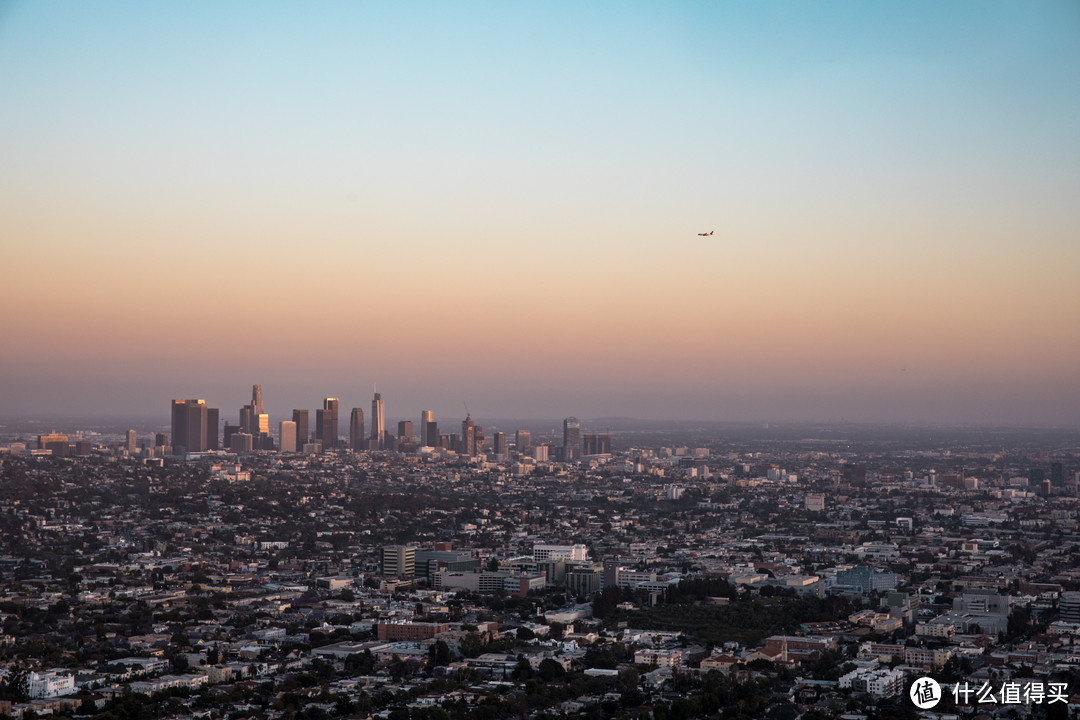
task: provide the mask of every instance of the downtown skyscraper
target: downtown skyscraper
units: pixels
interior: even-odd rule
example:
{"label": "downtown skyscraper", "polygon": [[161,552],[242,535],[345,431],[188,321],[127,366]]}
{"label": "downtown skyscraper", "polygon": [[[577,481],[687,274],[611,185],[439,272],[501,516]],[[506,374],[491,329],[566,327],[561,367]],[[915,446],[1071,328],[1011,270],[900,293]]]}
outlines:
{"label": "downtown skyscraper", "polygon": [[309,428],[309,410],[305,409],[293,409],[292,414],[292,422],[295,423],[295,443],[297,451],[303,451],[305,445],[310,441]]}
{"label": "downtown skyscraper", "polygon": [[364,414],[362,408],[352,408],[350,416],[350,448],[354,451],[360,451],[367,448],[367,440],[364,431]]}
{"label": "downtown skyscraper", "polygon": [[263,401],[261,384],[253,384],[252,389],[252,404],[253,412],[255,416],[261,415],[265,413]]}
{"label": "downtown skyscraper", "polygon": [[371,434],[372,444],[371,449],[385,449],[385,409],[381,394],[376,391],[372,401],[371,424]]}
{"label": "downtown skyscraper", "polygon": [[324,450],[336,448],[339,430],[339,400],[335,398],[324,398],[323,408],[316,411],[316,428],[317,438],[321,443]]}
{"label": "downtown skyscraper", "polygon": [[563,434],[563,460],[568,462],[580,457],[582,450],[582,445],[581,426],[579,420],[575,417],[568,417],[564,419]]}
{"label": "downtown skyscraper", "polygon": [[174,399],[171,406],[172,426],[172,443],[173,453],[179,455],[192,452],[201,452],[218,449],[218,408],[208,408],[205,401],[201,399],[182,400]]}
{"label": "downtown skyscraper", "polygon": [[425,410],[421,412],[419,429],[421,446],[437,447],[439,444],[438,427],[434,419],[434,412],[431,410]]}

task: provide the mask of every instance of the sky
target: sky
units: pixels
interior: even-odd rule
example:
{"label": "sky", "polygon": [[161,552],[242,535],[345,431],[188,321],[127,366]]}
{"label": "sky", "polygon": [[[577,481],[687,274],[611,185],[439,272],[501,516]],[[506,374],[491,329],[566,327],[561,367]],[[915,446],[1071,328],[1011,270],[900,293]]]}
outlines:
{"label": "sky", "polygon": [[1080,6],[1075,2],[409,2],[67,2],[0,1],[0,415],[93,414],[167,416],[171,398],[204,398],[231,420],[260,382],[272,421],[334,395],[345,407],[367,407],[376,381],[390,417],[460,419],[466,402],[474,417],[629,417],[745,421],[852,421],[1080,426]]}

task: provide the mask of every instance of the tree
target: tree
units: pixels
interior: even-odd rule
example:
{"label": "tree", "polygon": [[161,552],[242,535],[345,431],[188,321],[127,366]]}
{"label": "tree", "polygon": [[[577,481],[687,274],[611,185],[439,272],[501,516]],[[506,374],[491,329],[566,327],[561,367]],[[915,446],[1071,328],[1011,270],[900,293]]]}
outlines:
{"label": "tree", "polygon": [[441,640],[437,640],[431,647],[429,654],[430,661],[433,666],[446,666],[450,664],[452,657],[449,647],[445,641]]}
{"label": "tree", "polygon": [[16,665],[10,669],[8,673],[0,683],[0,699],[15,702],[25,702],[29,700],[29,671],[20,665]]}
{"label": "tree", "polygon": [[550,658],[545,658],[539,665],[537,673],[540,679],[546,683],[549,683],[556,680],[560,680],[565,676],[566,672],[562,664],[557,661]]}
{"label": "tree", "polygon": [[366,675],[372,672],[376,664],[376,660],[369,650],[365,650],[361,653],[355,653],[347,656],[344,663],[346,673],[353,675]]}
{"label": "tree", "polygon": [[518,661],[512,676],[513,679],[520,682],[529,680],[533,676],[533,672],[530,662],[523,656],[519,656]]}
{"label": "tree", "polygon": [[459,646],[460,651],[463,656],[469,658],[480,656],[483,647],[483,643],[478,633],[474,632],[469,632],[461,640]]}

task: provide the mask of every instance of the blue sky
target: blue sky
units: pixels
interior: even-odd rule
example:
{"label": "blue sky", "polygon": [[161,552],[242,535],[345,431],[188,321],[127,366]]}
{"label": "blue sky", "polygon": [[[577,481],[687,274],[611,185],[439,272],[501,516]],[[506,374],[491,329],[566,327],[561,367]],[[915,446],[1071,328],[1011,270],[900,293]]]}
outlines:
{"label": "blue sky", "polygon": [[[11,349],[0,355],[0,387],[14,410],[46,404],[79,413],[126,388],[123,410],[155,409],[173,396],[242,395],[252,382],[278,388],[292,406],[377,380],[405,406],[458,408],[462,393],[493,415],[629,414],[735,419],[827,418],[1080,423],[1080,290],[1080,6],[1072,2],[824,3],[143,3],[7,2],[0,7],[0,240],[9,261],[0,269]],[[130,382],[149,366],[177,377],[174,389]],[[66,339],[35,320],[72,317]],[[921,370],[898,385],[896,366]]]}

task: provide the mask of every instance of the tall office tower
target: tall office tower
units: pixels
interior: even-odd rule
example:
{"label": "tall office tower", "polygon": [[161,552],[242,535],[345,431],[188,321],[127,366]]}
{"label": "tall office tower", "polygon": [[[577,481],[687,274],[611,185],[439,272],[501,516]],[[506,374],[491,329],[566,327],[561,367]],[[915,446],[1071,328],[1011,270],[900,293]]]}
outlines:
{"label": "tall office tower", "polygon": [[487,450],[487,443],[483,433],[483,427],[475,424],[473,428],[474,455],[484,455]]}
{"label": "tall office tower", "polygon": [[324,398],[324,408],[316,411],[316,430],[317,438],[321,443],[324,451],[337,447],[338,429],[338,412],[339,402],[337,398]]}
{"label": "tall office tower", "polygon": [[426,424],[422,432],[424,433],[427,439],[424,446],[435,447],[443,447],[442,436],[441,436],[437,422],[431,421]]}
{"label": "tall office tower", "polygon": [[250,405],[243,405],[239,412],[239,425],[244,433],[252,433],[255,423],[253,407]]}
{"label": "tall office tower", "polygon": [[185,400],[173,399],[172,404],[172,445],[174,454],[181,455],[190,452],[201,452],[207,450],[207,431],[208,409],[204,400],[199,399]]}
{"label": "tall office tower", "polygon": [[352,408],[350,416],[350,448],[354,451],[359,451],[367,447],[364,429],[364,414],[362,408]]}
{"label": "tall office tower", "polygon": [[376,442],[372,444],[373,449],[385,449],[385,409],[381,394],[376,391],[372,400],[371,427],[371,439]]}
{"label": "tall office tower", "polygon": [[421,414],[419,427],[420,437],[420,442],[421,446],[435,446],[439,443],[433,442],[429,432],[429,423],[434,423],[434,414],[432,410],[424,410]]}
{"label": "tall office tower", "polygon": [[226,423],[223,430],[221,447],[224,449],[229,449],[232,447],[231,440],[232,435],[243,431],[241,427],[237,425],[233,425]]}
{"label": "tall office tower", "polygon": [[443,437],[438,430],[438,423],[433,420],[426,425],[421,432],[428,440],[423,445],[432,448],[439,448],[443,447]]}
{"label": "tall office tower", "polygon": [[255,421],[255,434],[261,435],[262,434],[269,434],[269,416],[265,413],[254,415]]}
{"label": "tall office tower", "polygon": [[133,429],[129,429],[127,432],[125,449],[129,452],[134,452],[138,449],[137,432]]}
{"label": "tall office tower", "polygon": [[297,450],[302,451],[305,444],[310,441],[309,428],[309,411],[306,409],[293,409],[292,414],[292,420],[296,425]]}
{"label": "tall office tower", "polygon": [[263,402],[261,384],[254,384],[252,387],[252,401],[251,405],[253,409],[253,414],[257,416],[265,412]]}
{"label": "tall office tower", "polygon": [[1051,484],[1055,487],[1060,487],[1064,486],[1064,465],[1060,462],[1052,462],[1050,466],[1050,478]]}
{"label": "tall office tower", "polygon": [[208,408],[207,411],[206,449],[212,451],[216,451],[220,449],[219,440],[219,434],[220,430],[219,421],[219,408]]}
{"label": "tall office tower", "polygon": [[386,546],[382,548],[382,575],[390,577],[413,577],[415,573],[415,558],[416,550],[415,546],[398,546]]}
{"label": "tall office tower", "polygon": [[279,426],[280,446],[279,444],[280,452],[287,453],[297,452],[297,436],[296,423],[293,421],[280,421]]}
{"label": "tall office tower", "polygon": [[493,435],[493,451],[498,459],[508,459],[508,444],[505,433],[497,431]]}
{"label": "tall office tower", "polygon": [[400,442],[407,442],[411,443],[413,440],[413,425],[412,421],[403,420],[398,422],[398,438]]}
{"label": "tall office tower", "polygon": [[580,423],[576,417],[568,417],[564,419],[563,446],[563,460],[568,462],[578,458],[582,450],[581,429]]}
{"label": "tall office tower", "polygon": [[527,430],[517,430],[516,435],[516,448],[518,453],[522,455],[530,455],[532,446],[531,437],[531,432]]}
{"label": "tall office tower", "polygon": [[584,434],[583,439],[584,455],[591,455],[610,454],[610,435],[606,434]]}
{"label": "tall office tower", "polygon": [[476,452],[476,447],[474,431],[475,423],[471,420],[471,416],[467,414],[466,419],[462,421],[461,452],[467,456],[475,456]]}
{"label": "tall office tower", "polygon": [[252,452],[254,449],[254,437],[249,433],[242,432],[232,433],[230,440],[230,450],[237,453],[244,452]]}

